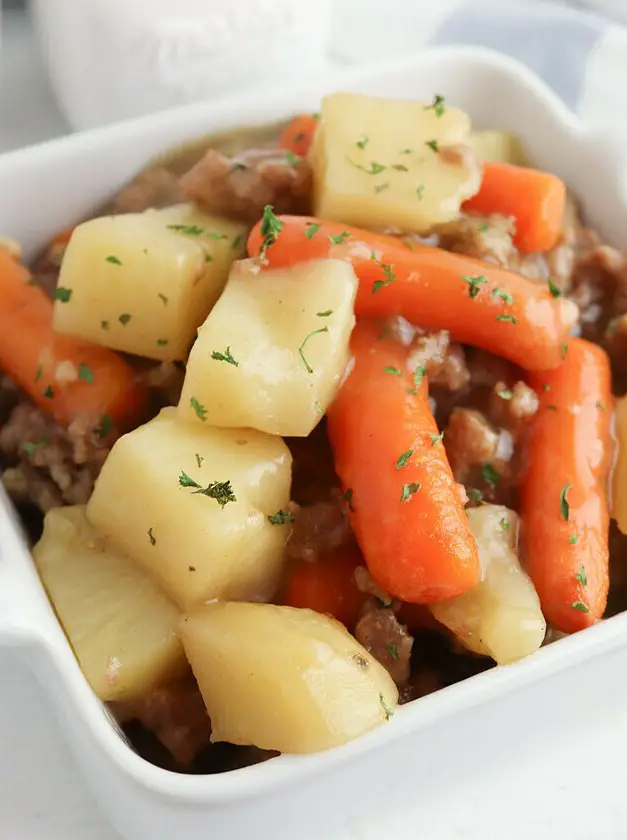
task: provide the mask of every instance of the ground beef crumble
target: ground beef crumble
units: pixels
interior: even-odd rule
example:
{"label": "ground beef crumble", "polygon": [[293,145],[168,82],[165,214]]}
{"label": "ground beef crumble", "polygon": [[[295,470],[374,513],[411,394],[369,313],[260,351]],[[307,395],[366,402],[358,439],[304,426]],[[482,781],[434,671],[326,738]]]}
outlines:
{"label": "ground beef crumble", "polygon": [[383,607],[372,598],[365,603],[355,629],[355,638],[386,668],[397,685],[402,687],[410,677],[410,663],[413,639],[405,626],[400,623],[392,607]]}

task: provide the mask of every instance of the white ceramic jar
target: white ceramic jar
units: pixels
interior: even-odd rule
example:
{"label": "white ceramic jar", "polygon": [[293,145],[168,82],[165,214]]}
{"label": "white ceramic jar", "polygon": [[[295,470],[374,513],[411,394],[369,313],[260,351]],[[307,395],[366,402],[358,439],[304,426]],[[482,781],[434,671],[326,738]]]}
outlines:
{"label": "white ceramic jar", "polygon": [[321,75],[328,67],[326,52],[329,28],[331,0],[305,4],[300,0],[77,0],[31,0],[30,5],[39,41],[60,106],[74,129],[82,129],[205,98],[220,97],[237,91],[290,86]]}

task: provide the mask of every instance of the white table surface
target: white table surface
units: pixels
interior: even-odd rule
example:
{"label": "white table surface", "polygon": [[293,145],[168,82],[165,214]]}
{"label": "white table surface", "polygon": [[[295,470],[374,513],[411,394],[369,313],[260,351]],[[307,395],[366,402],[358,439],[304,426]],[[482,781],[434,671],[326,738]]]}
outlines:
{"label": "white table surface", "polygon": [[[460,744],[460,752],[477,751],[476,773],[466,755],[463,764],[470,772],[456,774],[451,796],[430,794],[417,811],[406,816],[405,822],[427,840],[488,840],[494,838],[548,840],[620,840],[627,837],[627,798],[625,794],[624,770],[627,753],[627,677],[619,678],[615,686],[608,686],[607,702],[590,694],[590,709],[571,714],[562,726],[542,725],[527,739],[519,732],[511,751],[502,748],[503,734],[517,722],[502,719],[508,711],[501,709],[490,732],[483,733],[478,747],[476,739]],[[66,747],[40,687],[12,656],[0,651],[0,839],[5,840],[120,840],[98,811]],[[0,152],[61,134],[68,130],[54,104],[24,20],[14,15],[6,15],[0,64]],[[587,669],[579,678],[588,690],[597,675]],[[360,837],[380,838],[388,832],[374,826]],[[403,816],[398,814],[390,833],[402,830]],[[577,690],[577,678],[571,678],[573,690]]]}

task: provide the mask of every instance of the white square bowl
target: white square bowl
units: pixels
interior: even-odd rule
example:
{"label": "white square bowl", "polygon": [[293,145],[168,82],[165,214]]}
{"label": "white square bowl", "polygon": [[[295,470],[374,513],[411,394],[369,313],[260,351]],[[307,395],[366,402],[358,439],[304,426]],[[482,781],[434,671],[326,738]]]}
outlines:
{"label": "white square bowl", "polygon": [[[0,643],[27,660],[49,693],[89,785],[118,830],[130,840],[167,840],[175,836],[198,840],[213,836],[282,840],[328,838],[350,829],[350,837],[375,819],[383,825],[394,811],[415,800],[427,779],[452,784],[460,767],[471,771],[478,733],[487,733],[496,717],[513,712],[517,717],[507,743],[515,750],[521,748],[521,733],[546,726],[547,703],[559,711],[553,721],[596,698],[590,687],[576,692],[578,666],[584,664],[595,685],[624,668],[627,645],[627,613],[544,648],[527,660],[482,674],[400,708],[389,724],[345,746],[312,756],[283,756],[260,765],[216,776],[185,776],[164,771],[140,759],[119,736],[114,724],[83,678],[36,575],[10,504],[0,497]],[[582,199],[587,217],[608,243],[627,245],[627,155],[619,139],[591,134],[540,81],[516,63],[485,50],[446,47],[396,65],[361,71],[299,91],[195,105],[15,152],[0,158],[0,233],[20,240],[29,256],[56,231],[85,217],[105,201],[153,157],[194,137],[234,127],[275,121],[302,110],[316,110],[322,94],[337,88],[398,97],[431,98],[436,92],[470,113],[476,127],[500,127],[520,135],[533,162],[562,176]]]}

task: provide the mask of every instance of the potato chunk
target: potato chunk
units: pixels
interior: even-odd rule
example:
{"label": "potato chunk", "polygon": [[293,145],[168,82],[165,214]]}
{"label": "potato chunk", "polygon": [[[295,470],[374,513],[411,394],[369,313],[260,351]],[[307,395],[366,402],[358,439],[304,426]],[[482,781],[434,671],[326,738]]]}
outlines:
{"label": "potato chunk", "polygon": [[104,701],[128,700],[142,697],[154,688],[185,670],[187,664],[178,632],[180,612],[141,569],[87,523],[84,506],[53,508],[45,517],[43,535],[33,550],[33,557],[56,612],[72,646],[86,678],[97,695]]}
{"label": "potato chunk", "polygon": [[476,540],[482,566],[482,581],[463,595],[431,606],[432,614],[453,632],[468,649],[477,653],[490,656],[499,664],[509,663],[532,653],[541,646],[546,630],[546,624],[534,586],[518,560],[517,553],[519,518],[513,511],[499,505],[486,505],[468,510],[469,523]]}
{"label": "potato chunk", "polygon": [[[336,260],[313,260],[290,268],[260,271],[252,261],[242,261],[234,265],[225,291],[202,327],[190,354],[179,409],[181,416],[203,421],[215,426],[250,427],[277,435],[307,436],[317,424],[337,391],[348,360],[348,343],[355,320],[352,310],[358,282],[352,268],[347,262]],[[196,410],[197,402],[204,407],[203,415]]]}
{"label": "potato chunk", "polygon": [[215,598],[265,600],[273,596],[282,566],[284,545],[290,527],[272,524],[267,517],[286,507],[290,497],[291,455],[283,440],[250,430],[217,429],[176,419],[176,409],[164,409],[157,418],[117,440],[105,463],[87,507],[87,517],[93,525],[156,577],[168,594],[183,608]]}
{"label": "potato chunk", "polygon": [[470,143],[481,161],[489,161],[500,162],[518,165],[525,165],[526,161],[521,142],[516,136],[504,131],[494,130],[486,130],[471,133]]}
{"label": "potato chunk", "polygon": [[79,225],[73,233],[63,258],[54,310],[54,329],[61,333],[68,333],[119,350],[150,358],[168,361],[185,359],[196,332],[223,289],[231,263],[244,252],[246,228],[242,225],[203,214],[192,206],[186,204],[162,210],[148,210],[143,213],[97,218]]}
{"label": "potato chunk", "polygon": [[349,741],[381,724],[391,716],[398,700],[398,692],[388,672],[335,620],[309,610],[261,604],[215,603],[184,617],[181,626],[182,639],[212,722],[212,739],[289,753],[307,753],[326,749]]}
{"label": "potato chunk", "polygon": [[314,203],[316,216],[372,228],[394,227],[402,230],[424,232],[436,224],[450,221],[457,217],[462,202],[476,193],[480,184],[480,167],[470,146],[470,122],[466,113],[437,101],[431,105],[422,102],[385,99],[346,93],[336,93],[323,98],[321,116],[310,153],[314,176]]}

